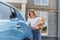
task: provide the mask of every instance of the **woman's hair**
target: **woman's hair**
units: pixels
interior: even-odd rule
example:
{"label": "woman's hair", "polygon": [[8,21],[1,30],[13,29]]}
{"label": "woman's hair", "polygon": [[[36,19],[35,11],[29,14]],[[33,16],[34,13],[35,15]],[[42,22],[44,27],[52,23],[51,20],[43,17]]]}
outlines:
{"label": "woman's hair", "polygon": [[28,12],[28,17],[31,18],[30,12],[31,12],[34,14],[32,15],[36,17],[35,11],[32,9],[31,8]]}

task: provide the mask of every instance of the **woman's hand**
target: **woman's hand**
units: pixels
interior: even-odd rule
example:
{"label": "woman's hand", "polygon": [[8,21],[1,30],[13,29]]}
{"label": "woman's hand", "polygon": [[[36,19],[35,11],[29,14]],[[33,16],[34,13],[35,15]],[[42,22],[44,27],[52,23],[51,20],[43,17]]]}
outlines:
{"label": "woman's hand", "polygon": [[40,21],[36,24],[36,27],[34,28],[41,30],[43,29],[43,23],[44,22]]}

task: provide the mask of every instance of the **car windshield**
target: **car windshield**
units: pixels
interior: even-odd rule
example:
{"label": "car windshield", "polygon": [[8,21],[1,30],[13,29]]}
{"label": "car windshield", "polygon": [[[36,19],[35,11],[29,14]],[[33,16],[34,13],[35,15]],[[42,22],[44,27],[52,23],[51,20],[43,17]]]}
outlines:
{"label": "car windshield", "polygon": [[[19,12],[18,10],[11,8],[1,3],[0,4],[0,20],[8,20],[9,19],[19,17],[17,15],[20,15],[19,19],[22,20],[23,20],[23,18]],[[17,13],[18,13],[19,14],[17,14]]]}

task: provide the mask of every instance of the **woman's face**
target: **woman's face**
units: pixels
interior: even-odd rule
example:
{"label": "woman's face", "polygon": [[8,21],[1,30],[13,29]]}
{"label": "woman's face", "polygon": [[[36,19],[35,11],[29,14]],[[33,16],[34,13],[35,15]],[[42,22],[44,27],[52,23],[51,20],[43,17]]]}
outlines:
{"label": "woman's face", "polygon": [[29,15],[32,17],[34,16],[34,13],[32,12],[31,11]]}

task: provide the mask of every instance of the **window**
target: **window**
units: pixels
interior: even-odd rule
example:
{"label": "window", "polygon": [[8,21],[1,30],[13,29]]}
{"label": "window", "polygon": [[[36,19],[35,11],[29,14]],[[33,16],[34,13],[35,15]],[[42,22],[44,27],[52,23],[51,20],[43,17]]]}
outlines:
{"label": "window", "polygon": [[[6,19],[10,19],[11,11],[10,13],[10,8],[9,7],[4,5],[0,3],[1,7],[0,5],[0,20],[4,19],[2,20]],[[8,10],[7,11],[7,9],[8,9]]]}
{"label": "window", "polygon": [[0,5],[0,20],[4,20],[17,17],[17,16],[14,10],[13,11],[12,7],[10,11],[10,7],[7,6],[0,3],[1,7]]}
{"label": "window", "polygon": [[37,5],[43,5],[47,6],[48,4],[48,0],[34,0],[34,4]]}
{"label": "window", "polygon": [[[43,30],[41,30],[41,35],[43,36],[47,36],[48,34],[48,12],[44,11],[46,12],[42,11],[36,11],[37,17],[38,15],[41,19],[43,15],[45,19],[45,21],[43,26]],[[40,14],[40,15],[39,16],[39,14]]]}
{"label": "window", "polygon": [[[0,20],[8,20],[12,18],[19,18],[20,20],[24,20],[19,10],[12,8],[9,6],[6,5],[8,4],[0,3]],[[17,17],[17,15],[18,15],[18,16]]]}

